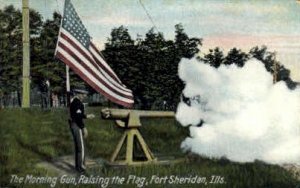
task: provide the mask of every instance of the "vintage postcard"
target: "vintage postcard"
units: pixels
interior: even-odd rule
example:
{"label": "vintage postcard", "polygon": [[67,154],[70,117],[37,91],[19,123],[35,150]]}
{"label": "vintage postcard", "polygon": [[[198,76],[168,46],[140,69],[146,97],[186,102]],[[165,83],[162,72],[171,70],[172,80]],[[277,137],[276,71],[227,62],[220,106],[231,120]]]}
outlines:
{"label": "vintage postcard", "polygon": [[254,187],[295,188],[300,186],[300,0],[294,0],[124,0],[0,0],[0,188],[21,187],[98,187],[105,188],[126,187],[130,188],[183,187],[250,188]]}

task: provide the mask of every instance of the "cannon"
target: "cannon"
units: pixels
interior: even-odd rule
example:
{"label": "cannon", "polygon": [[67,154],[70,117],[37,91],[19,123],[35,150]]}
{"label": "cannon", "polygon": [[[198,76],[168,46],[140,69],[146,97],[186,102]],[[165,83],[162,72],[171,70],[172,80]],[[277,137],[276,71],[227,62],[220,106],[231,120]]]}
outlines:
{"label": "cannon", "polygon": [[101,115],[103,119],[111,119],[116,121],[116,124],[120,127],[125,128],[129,128],[138,127],[142,126],[140,119],[141,118],[167,118],[167,117],[171,118],[175,117],[175,113],[172,111],[145,111],[137,110],[117,109],[111,109],[108,108],[101,110]]}
{"label": "cannon", "polygon": [[[101,110],[101,117],[104,119],[115,120],[117,126],[125,130],[123,135],[118,143],[116,148],[110,160],[111,164],[122,165],[137,165],[153,163],[157,162],[157,160],[147,145],[140,132],[138,128],[142,126],[140,118],[174,118],[176,114],[172,111],[143,111],[139,110],[117,109],[106,108]],[[144,160],[138,160],[134,159],[134,145],[139,145],[144,155]],[[123,145],[126,145],[126,153],[125,160],[117,160],[121,149]]]}

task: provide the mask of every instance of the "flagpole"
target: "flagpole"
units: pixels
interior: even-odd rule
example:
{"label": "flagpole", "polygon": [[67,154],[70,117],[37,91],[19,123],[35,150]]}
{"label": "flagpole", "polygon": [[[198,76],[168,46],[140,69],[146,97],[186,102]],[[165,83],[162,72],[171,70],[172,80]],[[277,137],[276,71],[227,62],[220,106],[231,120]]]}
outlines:
{"label": "flagpole", "polygon": [[66,85],[67,99],[67,106],[71,105],[70,104],[70,82],[69,71],[69,67],[70,66],[66,65]]}
{"label": "flagpole", "polygon": [[[66,95],[67,99],[66,103],[68,108],[70,105],[71,100],[70,97],[70,80],[69,71],[69,67],[70,66],[66,65]],[[61,16],[61,20],[60,24],[59,33],[58,35],[60,36],[62,25],[62,23],[64,16],[62,12]],[[55,54],[57,53],[58,41],[57,39],[57,41],[55,50]],[[64,0],[64,8],[65,6],[66,0],[65,2]],[[58,10],[59,12],[59,9]]]}
{"label": "flagpole", "polygon": [[23,69],[22,86],[23,90],[22,95],[22,108],[29,108],[30,106],[30,52],[29,33],[29,4],[28,0],[22,0],[22,18],[23,38]]}

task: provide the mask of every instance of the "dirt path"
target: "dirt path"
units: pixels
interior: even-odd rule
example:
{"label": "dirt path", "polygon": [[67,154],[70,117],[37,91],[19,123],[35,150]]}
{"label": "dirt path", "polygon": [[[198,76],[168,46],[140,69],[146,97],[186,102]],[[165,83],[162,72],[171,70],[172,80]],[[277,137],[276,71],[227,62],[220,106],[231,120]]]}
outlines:
{"label": "dirt path", "polygon": [[[63,156],[53,160],[54,161],[47,161],[41,162],[36,165],[39,168],[43,168],[47,170],[48,171],[52,172],[58,176],[67,175],[76,175],[77,173],[74,167],[74,156],[69,155],[67,156]],[[101,165],[100,163],[95,160],[88,158],[86,158],[86,165],[88,168],[97,165]]]}

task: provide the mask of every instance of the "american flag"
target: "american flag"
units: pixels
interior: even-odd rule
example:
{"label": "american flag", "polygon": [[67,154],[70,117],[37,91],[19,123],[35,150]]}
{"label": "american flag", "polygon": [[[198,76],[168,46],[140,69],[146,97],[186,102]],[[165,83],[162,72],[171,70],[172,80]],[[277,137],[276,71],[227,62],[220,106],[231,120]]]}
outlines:
{"label": "american flag", "polygon": [[106,62],[99,51],[93,43],[90,36],[75,10],[70,0],[65,0],[64,13],[62,21],[58,38],[57,46],[55,52],[55,56],[66,64],[87,83],[94,89],[98,92],[102,94],[110,100],[118,104],[122,105],[126,107],[131,107],[134,103],[132,91],[122,84],[122,83],[118,77]]}

